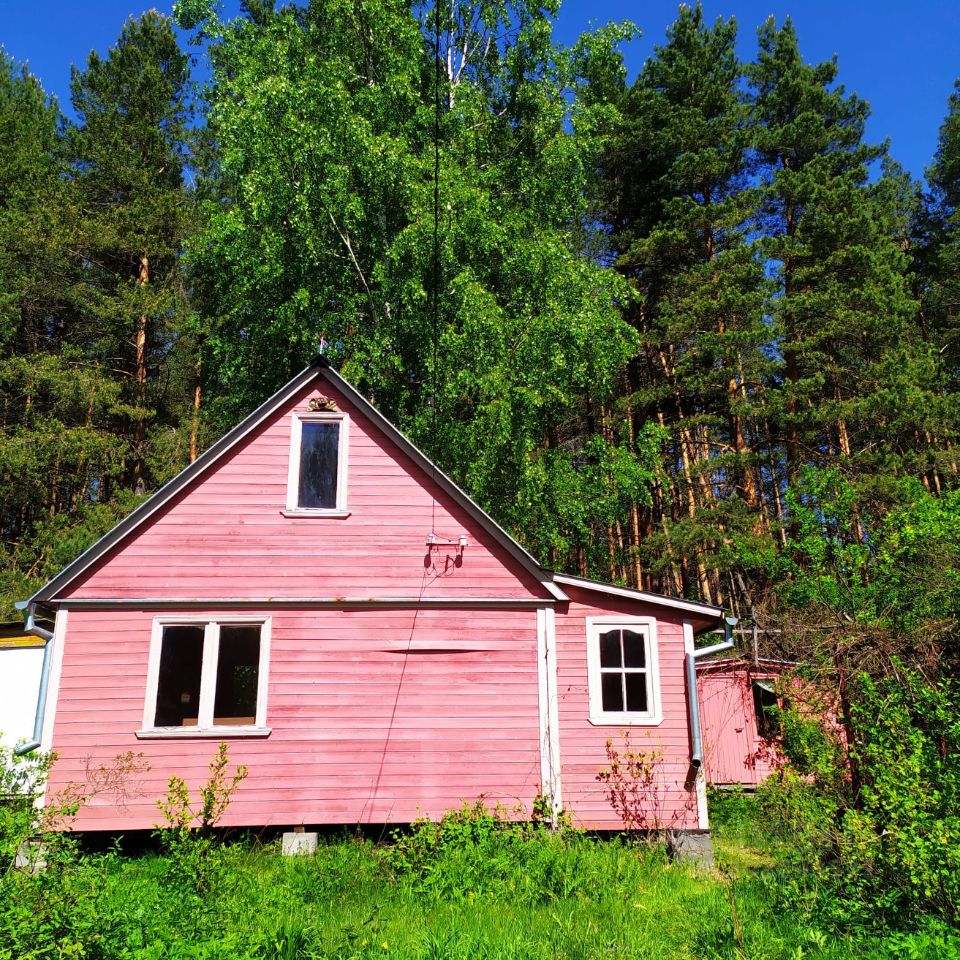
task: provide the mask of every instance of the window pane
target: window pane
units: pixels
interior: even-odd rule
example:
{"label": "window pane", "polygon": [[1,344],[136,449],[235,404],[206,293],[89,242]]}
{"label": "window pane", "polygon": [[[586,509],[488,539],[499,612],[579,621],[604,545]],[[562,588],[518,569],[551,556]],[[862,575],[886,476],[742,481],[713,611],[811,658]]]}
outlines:
{"label": "window pane", "polygon": [[624,709],[623,703],[622,673],[601,673],[602,691],[602,706],[604,711],[620,711]]}
{"label": "window pane", "polygon": [[613,630],[600,635],[600,661],[601,667],[612,668],[617,668],[622,666],[620,639],[621,630]]}
{"label": "window pane", "polygon": [[769,690],[764,683],[755,681],[753,685],[753,700],[758,733],[762,737],[771,737],[776,735],[778,731],[775,718],[776,714],[770,712],[779,706],[775,690]]}
{"label": "window pane", "polygon": [[256,625],[221,625],[218,666],[213,721],[214,725],[255,724],[258,685],[260,642],[260,627]]}
{"label": "window pane", "polygon": [[625,673],[627,711],[645,712],[648,710],[648,703],[646,679],[646,673]]}
{"label": "window pane", "polygon": [[195,625],[163,626],[156,708],[154,720],[155,726],[196,726],[198,718],[203,650],[204,627]]}
{"label": "window pane", "polygon": [[332,509],[337,506],[338,453],[340,428],[340,422],[314,422],[304,421],[302,425],[298,498],[298,506],[302,508],[323,508]]}
{"label": "window pane", "polygon": [[623,640],[625,663],[625,667],[636,667],[641,668],[646,666],[645,651],[645,639],[643,635],[629,630],[623,630]]}

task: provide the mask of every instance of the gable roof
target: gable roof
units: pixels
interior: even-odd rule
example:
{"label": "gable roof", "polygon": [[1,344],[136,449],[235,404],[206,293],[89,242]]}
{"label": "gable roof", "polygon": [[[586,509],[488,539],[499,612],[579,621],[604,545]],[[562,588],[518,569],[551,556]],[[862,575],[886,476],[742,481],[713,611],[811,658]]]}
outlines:
{"label": "gable roof", "polygon": [[558,601],[570,600],[562,585],[589,590],[676,610],[711,625],[723,616],[724,611],[718,607],[548,571],[505,530],[448,477],[396,427],[331,366],[325,358],[318,356],[303,370],[150,497],[27,600],[16,605],[22,609],[36,603],[52,603],[74,581],[93,566],[110,550],[144,523],[192,482],[203,474],[317,377],[322,375],[419,467],[428,474],[447,495],[463,509]]}
{"label": "gable roof", "polygon": [[340,391],[418,466],[429,474],[441,489],[462,508],[557,600],[569,599],[554,581],[554,574],[544,568],[512,537],[451,480],[402,433],[350,384],[334,370],[323,357],[318,356],[303,370],[138,507],[20,606],[54,601],[63,590],[197,478],[203,474],[317,376],[321,375]]}

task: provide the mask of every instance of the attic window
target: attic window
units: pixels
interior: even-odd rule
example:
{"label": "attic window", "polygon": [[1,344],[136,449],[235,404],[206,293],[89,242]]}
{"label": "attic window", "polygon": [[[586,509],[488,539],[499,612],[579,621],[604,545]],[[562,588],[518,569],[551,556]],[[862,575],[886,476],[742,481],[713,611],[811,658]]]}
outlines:
{"label": "attic window", "polygon": [[188,622],[162,619],[155,621],[151,651],[142,736],[211,735],[263,735],[269,732],[265,727],[266,691],[270,620],[244,621],[225,620]]}
{"label": "attic window", "polygon": [[347,416],[337,412],[317,412],[294,415],[292,423],[290,459],[286,511],[296,515],[343,515],[346,511],[346,460]]}
{"label": "attic window", "polygon": [[587,655],[590,720],[596,724],[638,724],[655,725],[661,723],[661,714],[655,621],[651,618],[592,618],[587,620]]}

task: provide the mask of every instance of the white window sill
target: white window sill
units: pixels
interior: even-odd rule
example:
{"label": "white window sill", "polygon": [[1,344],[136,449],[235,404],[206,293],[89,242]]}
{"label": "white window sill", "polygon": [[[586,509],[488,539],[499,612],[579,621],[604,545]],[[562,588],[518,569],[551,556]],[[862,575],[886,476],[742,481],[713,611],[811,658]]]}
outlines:
{"label": "white window sill", "polygon": [[271,734],[273,728],[265,727],[237,726],[219,726],[208,728],[186,727],[174,727],[143,729],[137,730],[135,735],[139,739],[177,739],[182,738],[189,739],[194,738],[198,739],[251,738],[265,738]]}
{"label": "white window sill", "polygon": [[589,722],[596,726],[659,726],[663,720],[662,716],[652,715],[642,715],[626,713],[606,713],[602,714],[594,714],[589,717]]}
{"label": "white window sill", "polygon": [[351,515],[350,511],[344,510],[324,510],[316,509],[312,510],[304,509],[287,509],[279,511],[283,517],[297,519],[308,518],[319,519],[323,518],[334,519],[343,519],[347,518]]}

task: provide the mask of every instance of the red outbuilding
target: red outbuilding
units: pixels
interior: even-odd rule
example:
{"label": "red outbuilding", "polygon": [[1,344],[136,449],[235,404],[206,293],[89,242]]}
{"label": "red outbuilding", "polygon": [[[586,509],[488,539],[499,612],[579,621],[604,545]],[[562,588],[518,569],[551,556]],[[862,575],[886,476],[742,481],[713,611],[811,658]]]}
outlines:
{"label": "red outbuilding", "polygon": [[630,742],[655,758],[655,783],[648,789],[651,824],[671,830],[704,831],[707,817],[696,727],[696,685],[691,683],[695,636],[724,627],[721,609],[554,573],[541,566],[320,357],[27,601],[28,618],[50,611],[55,617],[38,741],[57,755],[48,790],[55,793],[124,753],[141,753],[149,767],[119,791],[100,790],[81,812],[77,829],[111,831],[153,828],[159,818],[156,802],[175,773],[197,786],[220,740],[228,742],[230,759],[250,769],[223,821],[228,826],[405,823],[480,799],[528,811],[537,796],[584,828],[617,829],[624,826],[596,775],[608,764],[606,743]]}
{"label": "red outbuilding", "polygon": [[703,744],[703,767],[707,783],[716,786],[738,786],[754,789],[784,764],[784,759],[779,747],[780,730],[775,710],[784,705],[784,671],[794,665],[768,660],[720,659],[697,663],[697,676]]}

